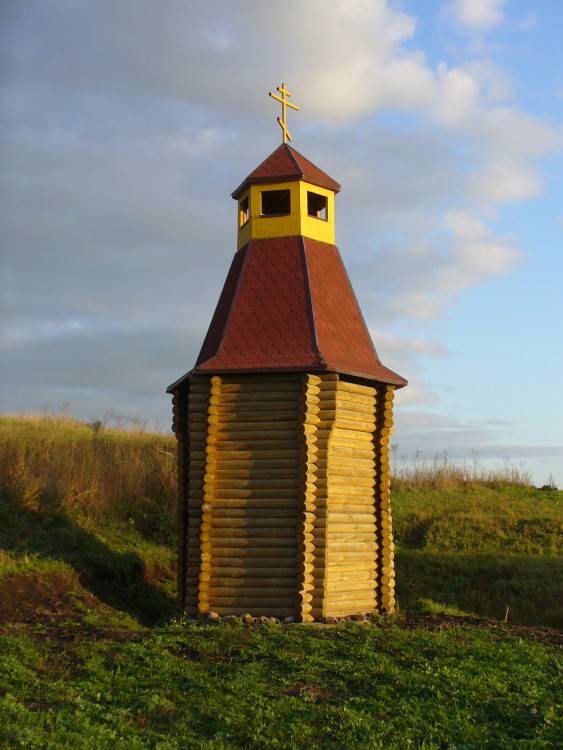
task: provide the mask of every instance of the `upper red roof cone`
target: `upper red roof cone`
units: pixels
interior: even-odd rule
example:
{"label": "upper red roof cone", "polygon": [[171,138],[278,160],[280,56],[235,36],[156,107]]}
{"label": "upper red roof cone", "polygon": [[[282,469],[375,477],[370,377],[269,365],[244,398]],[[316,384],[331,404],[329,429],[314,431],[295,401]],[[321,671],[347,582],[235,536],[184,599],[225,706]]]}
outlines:
{"label": "upper red roof cone", "polygon": [[248,184],[252,183],[295,180],[301,180],[330,189],[336,193],[340,191],[340,185],[294,149],[286,144],[282,144],[259,165],[231,195],[235,200]]}

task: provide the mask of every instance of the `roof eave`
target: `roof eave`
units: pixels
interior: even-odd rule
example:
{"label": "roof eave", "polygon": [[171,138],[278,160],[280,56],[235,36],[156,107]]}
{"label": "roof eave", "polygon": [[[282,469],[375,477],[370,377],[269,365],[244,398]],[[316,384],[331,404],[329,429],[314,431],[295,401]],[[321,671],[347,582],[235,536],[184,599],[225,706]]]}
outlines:
{"label": "roof eave", "polygon": [[271,184],[280,182],[301,181],[327,189],[337,194],[341,188],[337,183],[331,183],[318,179],[312,178],[304,174],[299,175],[291,174],[292,175],[268,176],[266,177],[248,178],[231,193],[231,198],[237,200],[250,184]]}
{"label": "roof eave", "polygon": [[275,373],[316,372],[332,372],[360,379],[366,381],[393,385],[398,389],[406,386],[408,381],[392,371],[385,368],[386,373],[375,374],[328,365],[312,363],[306,366],[300,365],[296,366],[274,367],[244,368],[207,368],[203,365],[193,369],[169,388],[166,392],[171,392],[179,387],[185,379],[192,375],[248,374]]}
{"label": "roof eave", "polygon": [[381,365],[383,371],[377,374],[344,368],[327,364],[325,370],[329,372],[334,372],[342,375],[346,375],[367,381],[393,385],[397,388],[401,388],[407,385],[408,381],[396,373]]}
{"label": "roof eave", "polygon": [[252,184],[265,184],[279,182],[298,181],[304,178],[302,175],[298,175],[292,174],[293,175],[271,177],[273,176],[250,178],[246,178],[242,184],[231,194],[232,198],[236,200],[247,187]]}
{"label": "roof eave", "polygon": [[185,374],[180,378],[169,386],[166,390],[166,392],[171,394],[175,391],[179,389],[184,383],[186,381],[195,373],[195,369],[192,369]]}

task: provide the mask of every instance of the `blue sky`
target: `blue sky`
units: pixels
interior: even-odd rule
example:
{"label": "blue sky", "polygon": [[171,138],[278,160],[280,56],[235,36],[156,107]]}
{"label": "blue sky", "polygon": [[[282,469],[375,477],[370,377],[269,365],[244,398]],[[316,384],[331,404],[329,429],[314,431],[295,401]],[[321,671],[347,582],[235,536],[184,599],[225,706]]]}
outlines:
{"label": "blue sky", "polygon": [[267,94],[284,80],[301,110],[288,116],[294,147],[343,185],[336,206],[336,238],[382,361],[409,379],[409,386],[397,395],[395,442],[407,462],[419,450],[429,458],[445,450],[453,460],[471,460],[477,450],[484,465],[502,467],[507,459],[531,472],[537,485],[552,479],[563,487],[563,294],[563,51],[563,3],[558,0],[288,0],[282,4],[257,0],[24,0],[2,4],[2,139],[0,283],[2,302],[0,408],[5,412],[57,411],[65,401],[79,419],[91,420],[117,414],[168,430],[171,408],[165,388],[194,365],[236,245],[236,207],[229,194],[280,142],[277,106]]}

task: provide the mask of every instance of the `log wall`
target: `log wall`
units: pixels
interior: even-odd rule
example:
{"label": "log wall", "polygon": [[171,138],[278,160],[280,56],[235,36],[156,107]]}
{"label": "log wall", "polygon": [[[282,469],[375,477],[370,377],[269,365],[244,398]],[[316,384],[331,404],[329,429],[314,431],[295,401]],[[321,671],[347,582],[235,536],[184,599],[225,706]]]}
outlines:
{"label": "log wall", "polygon": [[363,385],[346,381],[336,373],[308,374],[194,376],[189,380],[189,388],[174,393],[174,430],[178,439],[179,511],[179,607],[188,614],[240,614],[293,616],[299,621],[377,610],[391,612],[394,606],[393,548],[389,493],[389,438],[392,426],[393,387]]}

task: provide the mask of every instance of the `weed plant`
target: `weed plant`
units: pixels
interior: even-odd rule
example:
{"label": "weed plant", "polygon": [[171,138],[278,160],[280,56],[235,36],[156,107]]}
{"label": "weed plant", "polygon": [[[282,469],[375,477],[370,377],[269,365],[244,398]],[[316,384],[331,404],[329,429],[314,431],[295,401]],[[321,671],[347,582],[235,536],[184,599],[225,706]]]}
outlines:
{"label": "weed plant", "polygon": [[395,444],[391,446],[393,482],[395,489],[417,489],[426,488],[444,490],[464,489],[487,486],[493,488],[531,486],[531,474],[522,466],[518,466],[508,459],[503,462],[502,466],[486,467],[481,464],[478,451],[472,450],[472,461],[452,461],[446,449],[436,454],[429,460],[421,451],[417,451],[409,463],[399,457],[399,446]]}
{"label": "weed plant", "polygon": [[49,516],[58,512],[73,513],[98,521],[103,518],[129,522],[140,532],[155,540],[170,542],[175,530],[176,481],[173,437],[146,433],[141,430],[124,430],[106,429],[99,421],[87,426],[69,417],[57,418],[42,415],[32,418],[0,417],[0,466],[1,488],[25,509]]}

